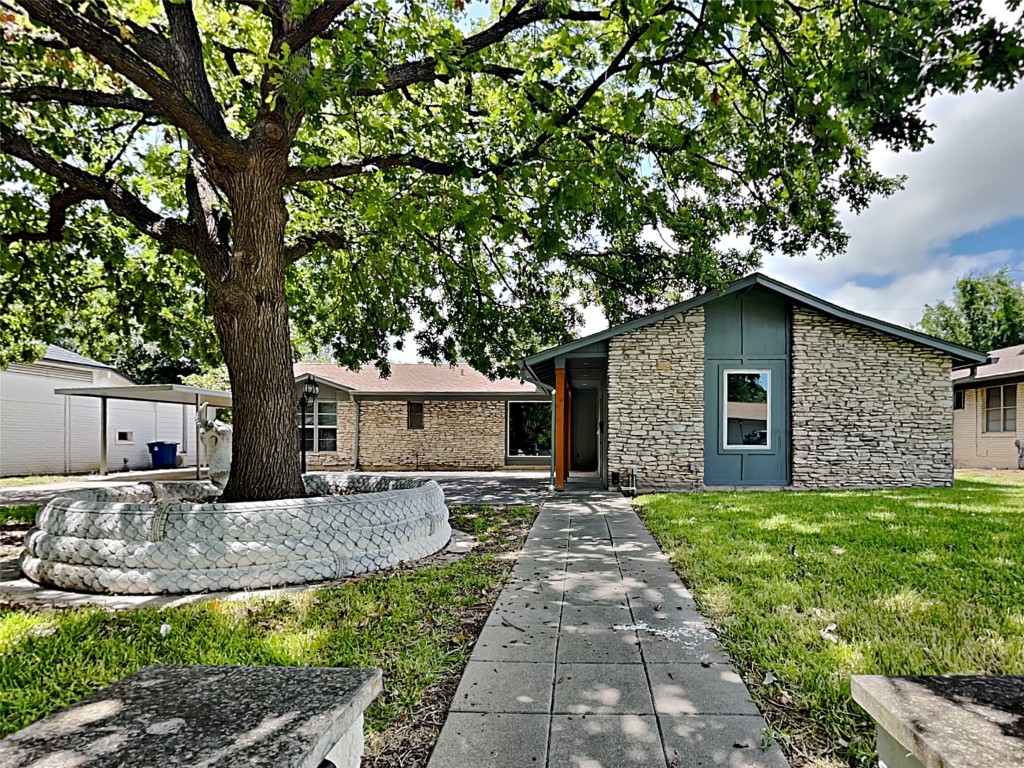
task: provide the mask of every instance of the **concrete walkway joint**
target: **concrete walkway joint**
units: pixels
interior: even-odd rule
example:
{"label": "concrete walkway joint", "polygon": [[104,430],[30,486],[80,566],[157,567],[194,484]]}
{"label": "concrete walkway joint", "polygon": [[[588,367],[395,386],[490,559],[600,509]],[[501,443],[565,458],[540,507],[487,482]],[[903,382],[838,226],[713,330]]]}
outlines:
{"label": "concrete walkway joint", "polygon": [[742,768],[789,768],[736,670],[728,660],[690,594],[626,500],[617,494],[595,493],[550,501],[543,506],[521,555],[476,644],[428,768],[680,768],[687,766]]}

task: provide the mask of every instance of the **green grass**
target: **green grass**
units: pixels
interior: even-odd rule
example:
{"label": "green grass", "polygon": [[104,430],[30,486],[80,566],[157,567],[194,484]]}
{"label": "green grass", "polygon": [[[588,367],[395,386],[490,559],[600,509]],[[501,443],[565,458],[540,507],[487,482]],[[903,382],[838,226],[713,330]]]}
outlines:
{"label": "green grass", "polygon": [[35,476],[4,477],[0,478],[0,488],[6,488],[40,484],[50,484],[74,480],[85,476],[83,475],[39,475]]}
{"label": "green grass", "polygon": [[33,523],[36,515],[41,505],[35,504],[29,504],[27,505],[5,506],[0,506],[0,525],[11,523]]}
{"label": "green grass", "polygon": [[[452,525],[480,530],[481,548],[453,563],[399,570],[275,598],[244,601],[211,601],[162,611],[151,609],[113,613],[82,608],[47,614],[23,610],[0,610],[0,736],[11,733],[144,666],[152,663],[382,667],[385,690],[366,714],[370,734],[413,717],[428,687],[461,674],[477,632],[495,599],[537,510],[525,506],[501,510],[478,507],[452,510]],[[162,623],[172,627],[166,637],[160,633]]]}
{"label": "green grass", "polygon": [[[966,474],[951,488],[848,492],[717,493],[649,496],[638,500],[647,525],[693,591],[702,610],[720,629],[724,645],[745,676],[794,765],[868,765],[873,761],[873,725],[849,697],[851,674],[895,675],[961,673],[1024,674],[1024,473]],[[769,672],[776,681],[763,684]]]}

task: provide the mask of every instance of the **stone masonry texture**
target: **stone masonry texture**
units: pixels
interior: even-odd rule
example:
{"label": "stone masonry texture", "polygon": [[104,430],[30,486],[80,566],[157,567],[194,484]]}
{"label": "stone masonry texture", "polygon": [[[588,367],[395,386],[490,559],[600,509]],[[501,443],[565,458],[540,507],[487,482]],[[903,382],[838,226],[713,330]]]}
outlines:
{"label": "stone masonry texture", "polygon": [[949,376],[951,361],[949,355],[864,327],[835,319],[805,308],[793,308],[792,366],[792,486],[799,488],[862,488],[893,486],[949,485],[952,481],[953,457],[952,389]]}
{"label": "stone masonry texture", "polygon": [[[424,402],[423,429],[407,428],[407,400],[395,401],[363,401],[360,405],[360,469],[376,471],[398,470],[491,469],[502,468],[505,463],[505,440],[506,404],[504,400],[428,400]],[[308,463],[313,468],[351,468],[355,413],[353,404],[338,402],[338,453],[309,454]]]}
{"label": "stone masonry texture", "polygon": [[641,490],[696,490],[702,486],[704,429],[703,422],[704,331],[705,325],[703,308],[697,308],[687,313],[674,315],[651,325],[625,333],[610,340],[608,357],[608,469],[625,473],[634,466],[638,469]]}

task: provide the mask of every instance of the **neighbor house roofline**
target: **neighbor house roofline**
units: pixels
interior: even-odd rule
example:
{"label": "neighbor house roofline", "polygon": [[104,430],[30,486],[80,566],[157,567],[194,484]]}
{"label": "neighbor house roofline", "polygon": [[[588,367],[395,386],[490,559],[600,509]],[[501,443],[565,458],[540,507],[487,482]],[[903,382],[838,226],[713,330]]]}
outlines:
{"label": "neighbor house roofline", "polygon": [[986,354],[913,330],[843,308],[759,273],[754,273],[731,283],[720,291],[706,293],[651,314],[531,355],[521,360],[521,369],[532,372],[532,365],[566,355],[592,344],[601,342],[631,331],[651,325],[674,315],[700,307],[715,300],[756,287],[760,287],[833,317],[866,327],[944,352],[952,357],[954,362],[983,363],[988,359]]}

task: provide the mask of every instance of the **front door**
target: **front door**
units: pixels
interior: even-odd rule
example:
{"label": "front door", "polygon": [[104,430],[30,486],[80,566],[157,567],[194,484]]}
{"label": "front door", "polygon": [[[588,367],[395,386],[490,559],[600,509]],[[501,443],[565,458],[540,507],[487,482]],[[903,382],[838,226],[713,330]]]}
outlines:
{"label": "front door", "polygon": [[571,470],[589,472],[598,470],[598,391],[594,389],[572,390],[571,399]]}

